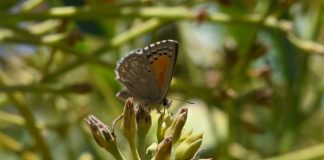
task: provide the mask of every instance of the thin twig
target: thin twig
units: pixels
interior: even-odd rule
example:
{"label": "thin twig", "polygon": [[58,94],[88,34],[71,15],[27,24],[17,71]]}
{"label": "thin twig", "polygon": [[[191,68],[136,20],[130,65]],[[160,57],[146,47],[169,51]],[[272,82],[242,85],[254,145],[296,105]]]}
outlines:
{"label": "thin twig", "polygon": [[0,121],[7,123],[8,123],[20,126],[24,126],[26,122],[24,118],[20,116],[9,113],[2,111],[0,111]]}
{"label": "thin twig", "polygon": [[[139,25],[134,26],[134,27],[129,30],[122,33],[112,38],[108,43],[108,44],[100,48],[99,48],[91,54],[97,57],[103,54],[107,50],[112,48],[116,48],[122,45],[123,44],[128,42],[138,37],[154,30],[161,26],[161,25],[165,23],[165,22],[158,19],[153,18],[146,21]],[[52,73],[50,73],[41,81],[45,82],[49,80],[54,79],[60,75],[65,73],[79,66],[85,62],[81,60],[76,60],[66,65],[65,65],[61,68],[57,70]]]}
{"label": "thin twig", "polygon": [[[41,152],[43,155],[43,159],[53,160],[48,146],[47,145],[45,140],[41,133],[41,132],[37,126],[36,120],[32,112],[30,107],[27,104],[22,94],[18,93],[11,93],[7,95],[11,101],[20,113],[24,118],[26,123],[26,126],[31,135],[33,136],[37,147]],[[0,76],[0,84],[6,84],[8,80],[6,78],[3,73]]]}
{"label": "thin twig", "polygon": [[[157,18],[161,20],[197,20],[197,12],[184,7],[113,7],[110,5],[108,6],[97,6],[75,7],[60,7],[52,8],[47,11],[35,13],[18,13],[14,14],[5,12],[0,14],[0,23],[17,22],[29,20],[61,19],[64,18],[76,19],[80,19],[84,20],[89,19],[93,20],[96,19],[119,18]],[[293,35],[293,31],[285,27],[286,24],[292,24],[288,21],[279,20],[272,16],[265,18],[259,15],[252,15],[234,16],[221,13],[212,13],[204,15],[204,20],[209,22],[222,23],[242,23],[251,25],[255,25],[267,28],[273,29],[277,29],[283,32],[290,33],[286,35]],[[316,53],[324,54],[324,46],[320,44],[314,42],[310,42],[299,38],[296,36],[292,36],[295,38],[289,40],[298,48]],[[306,45],[302,44],[306,42]]]}
{"label": "thin twig", "polygon": [[102,66],[111,68],[113,65],[103,61],[93,56],[90,56],[74,49],[71,47],[63,44],[59,42],[51,42],[44,40],[44,38],[33,35],[27,34],[27,32],[20,31],[18,34],[15,29],[15,33],[11,34],[7,34],[9,35],[7,36],[2,37],[1,41],[9,43],[27,43],[37,45],[44,45],[58,49],[62,50],[65,53],[73,55],[77,57],[83,61],[87,61],[102,65]]}

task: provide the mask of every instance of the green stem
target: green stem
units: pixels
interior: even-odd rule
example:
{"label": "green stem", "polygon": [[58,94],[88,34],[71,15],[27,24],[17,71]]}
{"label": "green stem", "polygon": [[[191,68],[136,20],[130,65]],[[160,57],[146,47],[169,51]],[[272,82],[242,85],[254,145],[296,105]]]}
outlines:
{"label": "green stem", "polygon": [[[61,43],[60,42],[62,39],[59,38],[55,40],[47,40],[51,38],[49,37],[40,37],[36,35],[31,34],[23,30],[16,28],[10,27],[11,33],[3,36],[0,40],[4,42],[15,43],[25,43],[37,45],[44,45],[62,50],[64,53],[73,55],[79,58],[79,60],[85,61],[89,61],[94,63],[102,65],[102,66],[111,68],[114,66],[113,65],[99,59],[94,56],[90,56],[72,48],[71,47]],[[52,35],[53,38],[56,35]]]}
{"label": "green stem", "polygon": [[0,86],[0,93],[2,92],[6,93],[21,92],[39,93],[52,93],[59,94],[74,93],[78,93],[78,90],[74,88],[69,88],[69,86],[64,86],[60,88],[51,87],[40,85],[22,85],[6,86],[2,85],[4,86]]}
{"label": "green stem", "polygon": [[141,160],[141,159],[138,153],[135,143],[135,139],[129,139],[128,141],[130,146],[131,152],[134,160]]}
{"label": "green stem", "polygon": [[[12,114],[6,112],[0,111],[0,121],[7,123],[13,124],[15,125],[22,126],[26,125],[26,122],[24,118],[20,116]],[[40,127],[40,125],[36,125],[38,126],[39,129]]]}
{"label": "green stem", "polygon": [[144,135],[139,135],[138,138],[138,148],[137,146],[138,150],[141,160],[146,160],[145,145],[145,135],[143,136]]}
{"label": "green stem", "polygon": [[[107,45],[98,49],[93,53],[94,57],[96,57],[102,55],[108,49],[112,48],[116,48],[138,37],[154,30],[161,26],[165,22],[158,19],[153,18],[146,21],[139,25],[135,26],[129,30],[122,33],[114,37],[109,41]],[[43,80],[43,82],[45,82],[55,78],[56,77],[69,71],[84,63],[84,61],[76,60],[74,62],[67,64],[53,73],[47,75]]]}
{"label": "green stem", "polygon": [[[182,7],[119,7],[108,5],[109,6],[104,6],[70,7],[58,7],[50,9],[47,11],[35,13],[18,13],[14,14],[5,12],[0,12],[0,24],[3,23],[19,22],[29,20],[61,19],[63,18],[80,19],[84,20],[87,19],[91,19],[92,20],[97,19],[116,18],[120,17],[125,18],[155,18],[167,20],[196,20],[198,15],[197,11],[193,11],[189,9]],[[248,24],[281,31],[285,33],[293,34],[292,25],[290,21],[279,20],[272,16],[265,18],[261,15],[253,15],[233,16],[225,14],[219,13],[211,13],[205,15],[204,20],[206,21],[220,23],[241,23]],[[300,39],[296,36],[292,37],[290,35],[290,41],[298,48],[305,50],[313,50],[317,53],[324,54],[324,46],[320,44],[313,42]],[[313,46],[315,47],[309,47],[309,45]]]}
{"label": "green stem", "polygon": [[117,147],[112,147],[114,148],[109,148],[109,150],[106,150],[113,155],[116,160],[125,160],[125,159]]}
{"label": "green stem", "polygon": [[19,85],[15,86],[0,86],[0,93],[3,92],[7,93],[20,92],[31,92],[35,93],[36,92],[40,93],[49,92],[57,93],[61,91],[62,90],[56,89],[55,89],[43,86],[24,85]]}
{"label": "green stem", "polygon": [[15,139],[1,132],[0,133],[0,145],[2,148],[17,152],[19,152],[23,150],[24,149],[24,145]]}
{"label": "green stem", "polygon": [[[52,157],[49,148],[45,142],[47,141],[42,137],[41,131],[38,129],[37,125],[36,120],[32,112],[30,107],[27,104],[22,94],[18,93],[11,93],[7,95],[11,101],[20,113],[24,118],[26,123],[26,126],[31,135],[33,136],[37,147],[41,152],[43,155],[43,159],[52,160]],[[0,84],[5,84],[9,81],[4,74],[0,74]]]}

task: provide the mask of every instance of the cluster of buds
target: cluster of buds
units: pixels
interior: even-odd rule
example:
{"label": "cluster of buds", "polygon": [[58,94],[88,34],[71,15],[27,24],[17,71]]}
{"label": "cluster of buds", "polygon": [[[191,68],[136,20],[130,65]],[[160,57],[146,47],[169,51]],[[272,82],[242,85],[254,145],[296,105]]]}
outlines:
{"label": "cluster of buds", "polygon": [[[157,136],[158,142],[152,144],[147,148],[145,148],[145,138],[152,124],[151,115],[139,106],[136,110],[132,99],[126,99],[123,115],[118,118],[122,120],[121,128],[123,135],[128,142],[131,150],[133,159],[138,160],[152,159],[157,160],[169,160],[173,159],[178,160],[182,160],[199,159],[199,150],[203,137],[203,133],[194,134],[191,132],[183,133],[183,128],[187,120],[188,110],[187,108],[182,108],[177,115],[173,116],[165,109],[160,115],[157,123]],[[98,145],[106,150],[114,156],[118,160],[125,159],[121,152],[120,153],[116,139],[119,136],[116,136],[113,129],[111,129],[96,118],[90,114],[85,120],[87,126],[91,129],[93,137]],[[115,126],[116,121],[112,124]]]}

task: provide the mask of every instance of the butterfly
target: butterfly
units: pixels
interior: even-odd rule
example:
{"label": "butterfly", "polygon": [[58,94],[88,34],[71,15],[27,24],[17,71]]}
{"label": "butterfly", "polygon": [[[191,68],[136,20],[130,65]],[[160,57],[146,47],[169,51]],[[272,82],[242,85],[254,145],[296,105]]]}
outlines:
{"label": "butterfly", "polygon": [[169,105],[170,101],[166,98],[169,88],[175,67],[177,59],[178,53],[178,42],[174,40],[164,40],[151,44],[141,49],[134,50],[130,52],[117,63],[117,66],[115,71],[116,75],[116,79],[122,83],[126,88],[117,93],[116,97],[122,100],[125,100],[130,97],[133,97],[135,102],[149,110],[155,109],[159,106],[163,105],[165,107]]}

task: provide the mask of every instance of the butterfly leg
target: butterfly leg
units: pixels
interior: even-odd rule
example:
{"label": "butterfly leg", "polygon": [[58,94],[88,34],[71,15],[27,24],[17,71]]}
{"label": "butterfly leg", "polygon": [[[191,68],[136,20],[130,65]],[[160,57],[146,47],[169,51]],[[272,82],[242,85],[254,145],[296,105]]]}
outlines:
{"label": "butterfly leg", "polygon": [[112,125],[112,130],[114,133],[114,130],[116,123],[122,119],[124,115],[123,114],[119,115],[116,119],[113,120]]}

